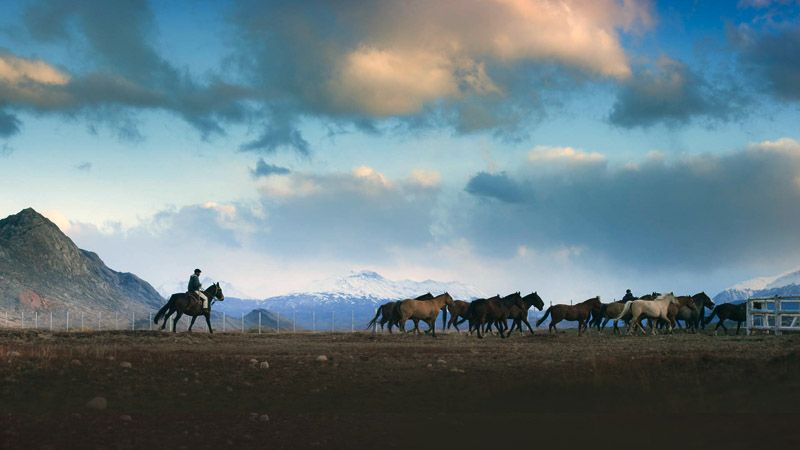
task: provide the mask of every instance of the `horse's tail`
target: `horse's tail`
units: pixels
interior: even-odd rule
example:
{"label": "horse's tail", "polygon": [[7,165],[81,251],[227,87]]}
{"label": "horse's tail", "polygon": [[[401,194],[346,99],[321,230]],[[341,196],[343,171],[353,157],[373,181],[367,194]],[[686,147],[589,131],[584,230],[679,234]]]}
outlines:
{"label": "horse's tail", "polygon": [[382,308],[380,307],[379,307],[374,317],[369,322],[366,328],[367,329],[371,328],[374,326],[382,312]]}
{"label": "horse's tail", "polygon": [[551,313],[552,306],[546,310],[544,315],[536,322],[536,327],[539,327],[546,319]]}
{"label": "horse's tail", "polygon": [[612,320],[618,320],[623,318],[630,310],[633,301],[627,301],[624,306],[623,309],[619,315]]}
{"label": "horse's tail", "polygon": [[711,313],[708,317],[704,319],[703,324],[703,325],[707,325],[712,321],[714,316],[718,314],[718,309],[722,305],[718,305],[716,306],[715,306]]}
{"label": "horse's tail", "polygon": [[174,305],[176,295],[174,293],[169,299],[167,303],[158,311],[153,320],[156,325],[159,321],[169,309],[171,307]]}

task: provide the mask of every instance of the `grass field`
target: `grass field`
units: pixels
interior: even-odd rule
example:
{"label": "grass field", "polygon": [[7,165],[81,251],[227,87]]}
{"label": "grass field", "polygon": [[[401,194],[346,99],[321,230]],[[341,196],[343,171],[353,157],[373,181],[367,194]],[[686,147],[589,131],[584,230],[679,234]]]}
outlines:
{"label": "grass field", "polygon": [[[800,336],[717,336],[680,334],[650,337],[619,337],[594,333],[578,338],[572,330],[555,336],[540,334],[503,340],[490,336],[482,340],[452,333],[435,339],[426,336],[374,335],[367,333],[261,335],[139,332],[61,333],[0,330],[0,447],[7,448],[372,448],[525,448],[542,445],[659,448],[797,448],[800,443]],[[95,397],[103,397],[108,405],[86,406]]]}

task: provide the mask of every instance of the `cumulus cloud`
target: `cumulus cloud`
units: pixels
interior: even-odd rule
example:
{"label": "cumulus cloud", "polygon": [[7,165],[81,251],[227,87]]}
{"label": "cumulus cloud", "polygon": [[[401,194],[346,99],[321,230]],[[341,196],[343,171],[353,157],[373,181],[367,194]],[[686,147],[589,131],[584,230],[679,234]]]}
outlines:
{"label": "cumulus cloud", "polygon": [[[622,35],[650,27],[653,21],[648,2],[603,0],[599,2],[532,0],[463,1],[456,4],[439,0],[422,2],[306,2],[278,7],[271,3],[245,2],[239,5],[233,21],[240,38],[240,59],[256,85],[265,87],[265,93],[288,116],[310,115],[353,124],[398,117],[413,125],[432,123],[450,126],[459,131],[510,129],[532,119],[541,107],[538,79],[552,67],[592,78],[626,79],[630,74],[630,62],[622,44]],[[248,145],[250,149],[272,149],[275,143],[291,143],[289,132],[275,133],[268,127],[262,136]],[[540,83],[552,87],[555,83]]]}
{"label": "cumulus cloud", "polygon": [[567,166],[557,173],[536,171],[533,167],[515,176],[478,173],[467,184],[466,191],[474,197],[471,208],[464,208],[464,218],[457,221],[466,237],[487,254],[513,254],[522,245],[532,248],[574,247],[584,249],[578,257],[606,258],[624,267],[647,265],[648,270],[689,268],[704,270],[790,258],[800,241],[793,224],[800,220],[800,145],[796,140],[786,138],[752,144],[744,149],[719,155],[706,154],[675,159],[649,158],[637,164],[623,167],[599,165],[592,170],[576,170]]}
{"label": "cumulus cloud", "polygon": [[606,162],[606,157],[598,152],[589,152],[571,147],[537,146],[528,153],[528,160],[532,163],[550,163],[554,162],[575,165],[587,164],[591,165]]}
{"label": "cumulus cloud", "polygon": [[663,56],[652,67],[646,66],[624,84],[618,93],[617,98],[609,117],[610,123],[625,128],[646,127],[661,123],[670,126],[685,124],[696,118],[723,120],[727,119],[738,112],[744,102],[743,96],[732,86],[728,87],[718,82],[713,84],[683,63]]}

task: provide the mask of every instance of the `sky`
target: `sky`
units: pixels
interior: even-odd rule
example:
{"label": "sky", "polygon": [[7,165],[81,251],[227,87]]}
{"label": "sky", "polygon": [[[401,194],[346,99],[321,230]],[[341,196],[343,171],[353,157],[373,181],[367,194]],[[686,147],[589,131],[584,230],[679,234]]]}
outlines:
{"label": "sky", "polygon": [[137,273],[155,286],[179,284],[197,266],[212,280],[224,280],[250,296],[263,297],[304,289],[313,281],[368,268],[395,279],[461,281],[488,292],[538,291],[546,301],[621,296],[628,287],[636,292],[713,293],[746,279],[800,268],[800,1],[692,1],[582,0],[266,1],[6,1],[0,24],[0,217],[32,206],[58,224],[80,247],[96,251],[112,269]]}

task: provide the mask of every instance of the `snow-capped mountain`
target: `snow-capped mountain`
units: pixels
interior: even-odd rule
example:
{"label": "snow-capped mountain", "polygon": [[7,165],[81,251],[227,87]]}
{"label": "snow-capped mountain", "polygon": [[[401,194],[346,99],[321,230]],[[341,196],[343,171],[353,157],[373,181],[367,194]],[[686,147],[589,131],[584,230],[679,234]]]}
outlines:
{"label": "snow-capped mountain", "polygon": [[226,290],[226,301],[215,304],[215,309],[232,314],[242,314],[259,307],[269,311],[288,323],[294,322],[298,328],[321,330],[363,328],[374,315],[378,306],[389,301],[416,297],[429,292],[435,295],[448,292],[455,298],[468,300],[486,296],[480,289],[458,282],[442,282],[431,280],[418,281],[412,280],[390,280],[373,271],[355,271],[343,277],[324,280],[311,283],[311,292],[295,292],[258,301],[244,300],[229,298]]}
{"label": "snow-capped mountain", "polygon": [[[226,297],[243,298],[248,299],[254,297],[236,287],[232,284],[223,280],[215,280],[205,277],[201,277],[201,282],[204,288],[215,282],[219,282],[224,294]],[[157,291],[165,298],[168,299],[173,293],[186,292],[189,275],[187,275],[186,280],[181,282],[167,283],[161,285],[157,287]]]}
{"label": "snow-capped mountain", "polygon": [[349,275],[315,282],[311,286],[311,292],[331,294],[332,297],[339,298],[343,295],[349,297],[372,297],[382,299],[395,299],[412,298],[427,292],[437,295],[444,292],[448,292],[455,298],[461,298],[468,299],[481,297],[485,294],[474,287],[458,282],[442,282],[431,280],[418,281],[410,280],[404,280],[396,281],[387,279],[373,271],[353,271]]}
{"label": "snow-capped mountain", "polygon": [[715,303],[724,303],[744,300],[748,298],[755,297],[787,296],[800,295],[800,270],[795,270],[778,275],[754,278],[737,284],[717,294],[713,299]]}

